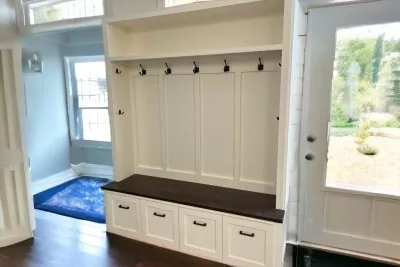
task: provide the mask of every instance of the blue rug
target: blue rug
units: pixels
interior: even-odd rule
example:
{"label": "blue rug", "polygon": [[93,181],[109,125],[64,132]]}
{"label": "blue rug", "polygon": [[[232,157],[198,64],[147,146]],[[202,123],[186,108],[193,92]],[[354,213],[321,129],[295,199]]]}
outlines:
{"label": "blue rug", "polygon": [[92,177],[83,176],[72,180],[42,192],[34,195],[34,208],[41,210],[66,216],[85,220],[100,223],[105,223],[103,193],[101,189],[102,186],[110,182],[110,180]]}

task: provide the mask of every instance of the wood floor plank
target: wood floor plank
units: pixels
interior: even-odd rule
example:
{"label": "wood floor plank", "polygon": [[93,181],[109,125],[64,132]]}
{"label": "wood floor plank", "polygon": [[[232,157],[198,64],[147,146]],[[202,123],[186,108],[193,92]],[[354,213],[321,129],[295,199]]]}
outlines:
{"label": "wood floor plank", "polygon": [[36,219],[37,227],[35,231],[35,239],[28,240],[10,247],[0,248],[0,266],[3,267],[222,267],[226,265],[194,257],[188,255],[113,235],[106,235],[105,225],[88,222],[41,211],[36,211]]}

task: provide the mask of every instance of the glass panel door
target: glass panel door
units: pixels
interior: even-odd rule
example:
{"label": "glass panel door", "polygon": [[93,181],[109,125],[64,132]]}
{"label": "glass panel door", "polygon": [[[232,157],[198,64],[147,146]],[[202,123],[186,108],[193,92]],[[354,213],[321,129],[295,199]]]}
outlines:
{"label": "glass panel door", "polygon": [[326,185],[330,187],[346,188],[355,190],[400,195],[400,73],[400,23],[385,23],[338,29],[336,33],[336,48],[332,84],[328,160],[327,168]]}

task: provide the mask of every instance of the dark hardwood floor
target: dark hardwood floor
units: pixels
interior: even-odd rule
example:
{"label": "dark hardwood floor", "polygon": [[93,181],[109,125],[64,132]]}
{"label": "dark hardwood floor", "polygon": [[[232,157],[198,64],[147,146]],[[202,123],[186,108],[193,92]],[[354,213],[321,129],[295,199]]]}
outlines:
{"label": "dark hardwood floor", "polygon": [[36,219],[37,227],[35,233],[35,238],[16,245],[0,249],[0,267],[181,267],[221,267],[226,265],[213,262],[153,246],[116,236],[106,234],[104,225],[78,220],[41,211],[36,211]]}

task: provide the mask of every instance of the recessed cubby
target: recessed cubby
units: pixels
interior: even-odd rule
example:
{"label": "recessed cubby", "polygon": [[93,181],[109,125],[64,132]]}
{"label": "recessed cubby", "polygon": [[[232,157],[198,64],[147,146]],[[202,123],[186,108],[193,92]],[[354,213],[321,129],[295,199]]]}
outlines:
{"label": "recessed cubby", "polygon": [[167,8],[160,11],[149,12],[137,17],[124,19],[116,21],[110,20],[105,25],[105,30],[108,40],[108,51],[110,60],[133,60],[180,57],[240,53],[282,50],[283,18],[283,1],[273,0],[269,1],[261,0],[234,0],[232,1],[219,1]]}

